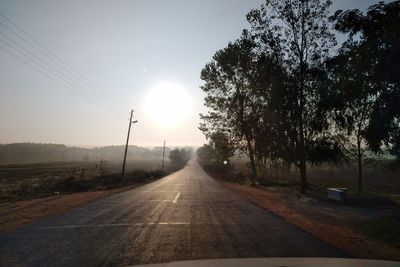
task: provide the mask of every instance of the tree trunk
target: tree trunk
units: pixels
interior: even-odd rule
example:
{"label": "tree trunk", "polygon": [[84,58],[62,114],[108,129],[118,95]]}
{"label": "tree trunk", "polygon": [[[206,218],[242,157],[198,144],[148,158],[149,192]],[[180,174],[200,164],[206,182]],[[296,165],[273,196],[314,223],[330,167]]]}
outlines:
{"label": "tree trunk", "polygon": [[359,137],[357,137],[357,150],[358,168],[358,196],[362,195],[361,194],[362,186],[362,159],[361,146],[361,142]]}
{"label": "tree trunk", "polygon": [[307,189],[307,176],[306,155],[305,145],[304,134],[304,120],[303,116],[304,104],[304,84],[303,69],[301,72],[300,93],[299,115],[299,138],[298,149],[299,163],[301,179],[301,194],[305,194]]}
{"label": "tree trunk", "polygon": [[252,147],[251,142],[248,137],[247,139],[247,143],[249,155],[251,171],[252,171],[252,183],[254,183],[257,177],[257,170],[256,165],[254,152]]}
{"label": "tree trunk", "polygon": [[257,176],[257,170],[255,161],[254,156],[254,155],[251,151],[249,154],[250,159],[250,163],[252,172],[252,182],[253,184],[256,180]]}
{"label": "tree trunk", "polygon": [[301,194],[305,194],[307,189],[307,171],[306,162],[305,158],[301,158],[303,159],[300,159],[300,165],[301,183]]}

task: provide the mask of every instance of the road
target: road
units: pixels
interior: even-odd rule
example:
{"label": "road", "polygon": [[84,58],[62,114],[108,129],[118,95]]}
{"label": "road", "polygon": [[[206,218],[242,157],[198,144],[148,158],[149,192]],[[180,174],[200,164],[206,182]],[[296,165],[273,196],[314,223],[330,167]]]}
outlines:
{"label": "road", "polygon": [[0,235],[0,266],[26,265],[31,266],[70,266],[129,265],[195,259],[251,257],[343,257],[344,255],[305,232],[291,225],[274,214],[260,208],[225,188],[206,174],[195,160],[191,160],[186,167],[181,170],[155,182],[84,205],[63,214],[54,216],[10,233]]}

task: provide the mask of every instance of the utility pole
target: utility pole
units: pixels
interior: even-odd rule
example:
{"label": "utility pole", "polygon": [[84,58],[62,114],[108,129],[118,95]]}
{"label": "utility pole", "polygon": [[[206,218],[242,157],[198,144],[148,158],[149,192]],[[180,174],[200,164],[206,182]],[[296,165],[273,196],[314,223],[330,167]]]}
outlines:
{"label": "utility pole", "polygon": [[163,145],[163,149],[162,164],[162,171],[164,171],[164,163],[165,149],[165,143],[166,145],[165,139]]}
{"label": "utility pole", "polygon": [[123,162],[121,177],[123,178],[124,176],[125,171],[126,159],[128,148],[130,133],[131,125],[138,122],[137,120],[133,121],[132,122],[133,116],[133,110],[131,110],[129,122],[127,138],[125,149],[124,157]]}

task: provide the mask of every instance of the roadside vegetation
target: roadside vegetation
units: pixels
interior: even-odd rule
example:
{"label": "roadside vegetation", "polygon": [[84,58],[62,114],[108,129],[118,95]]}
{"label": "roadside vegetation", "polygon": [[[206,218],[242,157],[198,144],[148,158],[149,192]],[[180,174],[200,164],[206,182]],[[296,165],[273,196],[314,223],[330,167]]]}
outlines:
{"label": "roadside vegetation", "polygon": [[176,148],[170,151],[169,154],[169,168],[174,171],[183,168],[191,157],[193,156],[193,150],[189,147],[185,147],[187,148]]}
{"label": "roadside vegetation", "polygon": [[[147,155],[149,159],[136,159],[127,162],[127,171],[123,179],[121,176],[121,162],[104,160],[92,161],[88,160],[84,161],[53,162],[31,163],[12,163],[0,165],[0,201],[5,202],[29,199],[64,194],[93,191],[108,190],[126,186],[145,183],[162,177],[183,167],[192,155],[192,150],[189,148],[177,148],[169,150],[166,156],[164,169],[162,169],[162,158],[155,159]],[[61,147],[68,150],[71,148],[58,145],[49,145],[29,144],[28,150],[32,150],[33,146],[35,151],[42,150],[47,150]],[[24,154],[24,148],[27,145],[19,145],[17,153],[14,149],[13,154],[17,159],[19,154]],[[34,153],[32,152],[30,157],[34,159]]]}
{"label": "roadside vegetation", "polygon": [[[250,11],[247,16],[251,29],[245,29],[240,37],[217,52],[201,72],[201,79],[205,82],[201,89],[206,93],[205,104],[209,112],[201,115],[200,128],[210,141],[214,134],[223,135],[232,147],[248,158],[252,183],[267,179],[268,170],[271,165],[289,169],[297,169],[301,194],[306,192],[309,185],[309,172],[311,167],[326,164],[344,164],[355,161],[357,168],[357,193],[361,195],[363,188],[363,166],[367,158],[383,156],[400,157],[400,83],[399,79],[400,67],[400,33],[399,26],[400,1],[385,3],[381,2],[370,7],[366,13],[358,10],[337,11],[331,16],[327,13],[332,1],[312,0],[281,1],[267,0],[260,8]],[[336,34],[343,34],[347,39],[339,45],[335,38]]]}
{"label": "roadside vegetation", "polygon": [[28,199],[68,193],[84,192],[102,190],[107,190],[124,186],[147,182],[162,177],[167,173],[158,168],[159,162],[143,161],[132,169],[132,165],[122,180],[118,167],[120,164],[105,162],[65,162],[26,164],[6,164],[0,166],[0,201],[4,202]]}
{"label": "roadside vegetation", "polygon": [[[192,155],[192,148],[182,148],[168,149],[163,167],[162,157],[149,156],[152,151],[162,155],[162,150],[156,149],[151,150],[143,148],[137,148],[133,151],[142,151],[141,155],[148,159],[139,159],[129,160],[126,167],[127,171],[122,180],[121,175],[121,162],[109,160],[89,161],[91,160],[79,161],[29,163],[9,163],[0,164],[0,233],[11,231],[25,225],[50,216],[61,213],[85,203],[128,190],[163,177],[185,166]],[[0,147],[0,155],[2,148],[6,147],[16,162],[20,154],[24,154],[24,148],[30,150],[29,157],[25,156],[25,160],[34,161],[34,151],[61,148],[69,150],[72,148],[58,145],[24,144],[14,144],[14,145]],[[111,148],[112,156],[115,149]],[[16,146],[18,151],[13,150]],[[84,153],[88,151],[83,149]]]}
{"label": "roadside vegetation", "polygon": [[[205,102],[208,112],[200,115],[202,121],[200,127],[209,142],[197,150],[198,160],[209,174],[224,181],[235,182],[257,186],[269,194],[279,192],[281,197],[291,199],[294,195],[297,202],[313,199],[307,207],[311,209],[317,201],[337,208],[350,207],[356,212],[372,215],[348,221],[343,225],[370,237],[399,247],[400,163],[400,42],[400,1],[380,2],[369,7],[367,11],[351,10],[327,13],[332,2],[328,0],[282,0],[266,0],[260,8],[252,10],[246,15],[251,27],[244,30],[239,38],[215,53],[211,61],[202,69],[201,77],[205,84],[200,88],[206,93]],[[346,201],[343,206],[328,202],[327,187],[348,188]],[[250,189],[240,189],[239,185],[230,186],[238,191],[244,191],[253,202]],[[339,34],[344,36],[344,41],[338,44],[336,38]],[[326,220],[321,210],[321,220]]]}

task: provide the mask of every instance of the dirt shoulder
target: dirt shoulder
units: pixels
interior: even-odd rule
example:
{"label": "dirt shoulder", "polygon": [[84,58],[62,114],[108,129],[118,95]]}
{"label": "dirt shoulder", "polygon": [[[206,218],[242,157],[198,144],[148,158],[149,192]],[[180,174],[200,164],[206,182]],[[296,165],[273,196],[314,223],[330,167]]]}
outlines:
{"label": "dirt shoulder", "polygon": [[308,232],[328,244],[338,249],[353,258],[383,259],[388,260],[400,260],[400,249],[382,242],[369,239],[348,224],[353,220],[356,220],[364,216],[361,212],[346,207],[342,208],[337,205],[330,205],[327,203],[320,203],[316,200],[305,197],[293,196],[286,192],[272,191],[274,190],[256,188],[251,186],[234,183],[222,182],[225,187],[239,194],[253,203],[280,216],[290,223]]}
{"label": "dirt shoulder", "polygon": [[124,191],[130,190],[144,184],[137,184],[109,190],[96,191],[77,193],[40,198],[20,201],[5,203],[0,203],[0,234],[14,230],[23,226],[56,214],[59,214],[88,202],[112,195]]}

